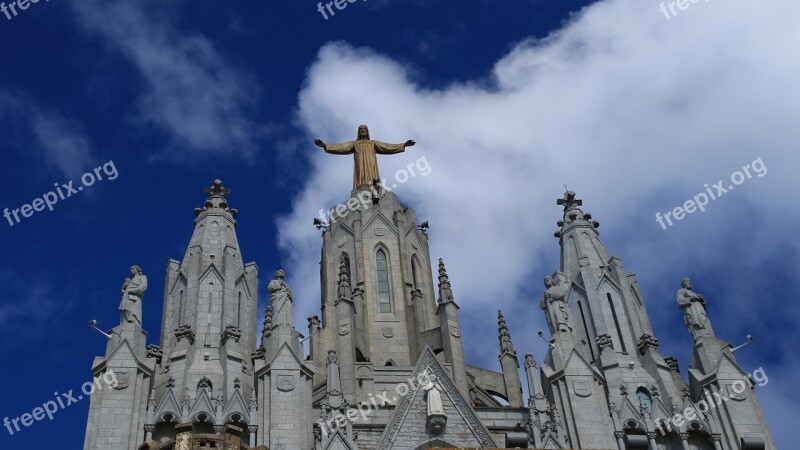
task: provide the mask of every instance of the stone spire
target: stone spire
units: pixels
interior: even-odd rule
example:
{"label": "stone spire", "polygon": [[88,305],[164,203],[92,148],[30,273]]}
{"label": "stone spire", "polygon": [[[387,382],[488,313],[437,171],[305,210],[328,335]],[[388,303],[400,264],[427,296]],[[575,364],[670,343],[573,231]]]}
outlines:
{"label": "stone spire", "polygon": [[340,301],[352,301],[352,291],[350,281],[348,277],[347,271],[347,267],[346,263],[343,259],[340,263],[337,290],[337,303]]}
{"label": "stone spire", "polygon": [[583,204],[582,200],[576,198],[576,193],[568,190],[564,193],[562,198],[557,199],[556,205],[563,206],[563,220],[559,220],[557,224],[561,229],[554,234],[559,239],[569,227],[574,223],[589,224],[595,229],[600,227],[599,222],[592,220],[592,215],[588,213],[584,213],[580,208]]}
{"label": "stone spire", "polygon": [[267,306],[263,323],[262,328],[262,348],[265,347],[264,341],[268,339],[271,334],[273,327],[273,308],[271,304]]}
{"label": "stone spire", "polygon": [[223,214],[228,216],[232,220],[237,216],[238,212],[236,209],[230,209],[227,200],[222,196],[231,194],[231,189],[224,187],[222,181],[219,179],[215,179],[212,186],[204,188],[204,192],[211,195],[205,202],[203,208],[196,208],[194,212],[198,219],[204,214]]}
{"label": "stone spire", "polygon": [[443,259],[439,258],[439,268],[438,270],[439,274],[438,278],[439,282],[439,303],[446,303],[453,302],[454,300],[450,282],[445,266]]}
{"label": "stone spire", "polygon": [[508,328],[503,315],[502,310],[498,310],[498,325],[499,331],[500,353],[501,357],[505,353],[516,355]]}
{"label": "stone spire", "polygon": [[513,346],[508,328],[501,310],[498,310],[499,345],[500,349],[499,358],[503,374],[504,383],[506,391],[506,397],[510,407],[523,407],[524,404],[521,383],[518,372],[519,366],[516,352]]}

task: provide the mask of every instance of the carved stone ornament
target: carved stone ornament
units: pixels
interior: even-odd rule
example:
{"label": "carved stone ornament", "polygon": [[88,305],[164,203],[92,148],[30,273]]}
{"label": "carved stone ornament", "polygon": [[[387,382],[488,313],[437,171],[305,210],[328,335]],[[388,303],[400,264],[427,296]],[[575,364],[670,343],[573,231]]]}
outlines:
{"label": "carved stone ornament", "polygon": [[431,432],[435,434],[441,434],[444,430],[446,426],[447,420],[447,416],[443,414],[436,414],[432,415],[429,415],[427,419],[427,424]]}
{"label": "carved stone ornament", "polygon": [[454,325],[451,325],[449,328],[450,333],[453,337],[460,338],[461,336],[459,327]]}
{"label": "carved stone ornament", "polygon": [[731,400],[740,401],[744,401],[746,398],[746,394],[747,384],[743,381],[739,381],[732,383],[727,383],[726,386],[729,397]]}
{"label": "carved stone ornament", "polygon": [[596,337],[596,342],[601,352],[607,349],[613,350],[614,349],[612,338],[607,334],[601,334]]}
{"label": "carved stone ornament", "polygon": [[382,330],[383,336],[387,338],[391,338],[395,335],[394,334],[393,328],[389,327],[384,327]]}
{"label": "carved stone ornament", "polygon": [[580,397],[589,397],[592,393],[591,389],[590,382],[585,380],[573,380],[573,390],[576,395]]}
{"label": "carved stone ornament", "polygon": [[294,390],[295,386],[294,377],[291,375],[277,375],[277,390],[284,392],[288,392]]}
{"label": "carved stone ornament", "polygon": [[343,247],[346,243],[346,239],[343,236],[338,239],[336,244],[339,248]]}
{"label": "carved stone ornament", "polygon": [[116,390],[124,390],[129,386],[130,382],[130,373],[127,371],[114,371],[113,373],[115,374],[117,382],[113,387]]}
{"label": "carved stone ornament", "polygon": [[338,333],[340,336],[344,336],[350,333],[350,324],[347,322],[340,322],[338,328]]}
{"label": "carved stone ornament", "polygon": [[376,227],[374,230],[375,235],[378,236],[384,236],[385,232],[385,229],[382,227]]}
{"label": "carved stone ornament", "polygon": [[537,393],[533,398],[533,408],[539,413],[547,413],[550,409],[549,401],[547,399],[543,394]]}

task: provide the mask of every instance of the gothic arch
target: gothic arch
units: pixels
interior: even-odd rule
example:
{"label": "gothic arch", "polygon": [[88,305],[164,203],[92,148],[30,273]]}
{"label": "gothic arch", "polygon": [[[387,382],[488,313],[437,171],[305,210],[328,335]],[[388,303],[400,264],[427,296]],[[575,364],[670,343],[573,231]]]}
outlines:
{"label": "gothic arch", "polygon": [[411,258],[412,289],[418,289],[422,291],[425,284],[422,276],[419,259],[416,253],[414,253]]}
{"label": "gothic arch", "polygon": [[376,316],[390,314],[395,314],[395,301],[393,293],[393,284],[391,260],[391,254],[386,245],[381,242],[374,247],[372,254],[374,273],[373,277],[375,289],[374,304]]}
{"label": "gothic arch", "polygon": [[427,450],[435,448],[457,448],[457,446],[442,440],[436,439],[427,442],[415,448],[415,450]]}
{"label": "gothic arch", "polygon": [[648,412],[652,413],[654,404],[653,402],[653,398],[648,389],[644,387],[639,387],[636,391],[636,396],[640,403],[644,403],[647,408]]}

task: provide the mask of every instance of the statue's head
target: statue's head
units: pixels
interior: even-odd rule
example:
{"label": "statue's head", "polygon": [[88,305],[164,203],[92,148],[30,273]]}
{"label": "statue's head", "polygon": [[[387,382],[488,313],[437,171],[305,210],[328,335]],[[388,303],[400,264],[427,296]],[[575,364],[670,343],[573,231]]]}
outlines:
{"label": "statue's head", "polygon": [[549,288],[553,286],[554,284],[553,280],[550,276],[544,278],[544,284],[546,288]]}
{"label": "statue's head", "polygon": [[130,269],[132,275],[141,274],[142,272],[141,268],[137,265],[133,265]]}
{"label": "statue's head", "polygon": [[285,276],[285,271],[282,269],[280,269],[276,271],[276,277],[280,279],[284,278]]}
{"label": "statue's head", "polygon": [[370,138],[369,131],[367,126],[363,124],[359,126],[357,135],[357,139],[360,140],[369,140]]}
{"label": "statue's head", "polygon": [[688,278],[683,278],[681,284],[683,288],[691,290],[692,288],[691,280]]}

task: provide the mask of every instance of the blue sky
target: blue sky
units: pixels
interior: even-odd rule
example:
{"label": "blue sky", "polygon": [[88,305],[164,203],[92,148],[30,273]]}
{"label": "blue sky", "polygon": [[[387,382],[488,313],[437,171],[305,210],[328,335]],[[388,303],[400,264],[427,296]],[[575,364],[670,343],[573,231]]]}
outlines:
{"label": "blue sky", "polygon": [[[91,360],[104,352],[104,338],[86,326],[91,318],[110,328],[118,319],[119,288],[131,264],[139,264],[151,281],[144,305],[144,325],[157,343],[165,267],[169,258],[181,259],[192,231],[193,210],[205,200],[202,188],[218,177],[234,190],[228,201],[240,211],[238,235],[244,258],[260,265],[262,288],[275,268],[284,267],[298,298],[296,323],[317,312],[319,237],[311,218],[349,195],[352,162],[324,154],[311,143],[315,136],[330,142],[353,139],[358,123],[368,123],[373,138],[391,142],[417,139],[418,145],[405,154],[380,160],[384,177],[425,156],[432,170],[399,186],[395,192],[429,222],[433,258],[444,257],[461,311],[469,363],[498,370],[495,313],[503,308],[516,348],[542,358],[547,350],[534,331],[546,327],[538,304],[543,277],[558,268],[558,245],[552,235],[561,210],[554,204],[567,183],[599,222],[604,245],[638,276],[663,354],[677,356],[685,374],[692,347],[673,297],[683,275],[708,299],[713,326],[720,337],[739,344],[749,332],[756,340],[736,354],[746,372],[763,366],[770,382],[758,392],[779,447],[790,448],[790,420],[800,414],[796,389],[799,308],[792,294],[798,291],[798,159],[800,92],[797,88],[800,4],[793,0],[700,2],[667,18],[654,0],[476,0],[469,2],[395,0],[356,1],[326,21],[312,1],[228,2],[82,0],[38,2],[9,20],[0,13],[0,118],[2,125],[0,174],[10,187],[0,192],[0,208],[16,209],[53,189],[113,160],[104,179],[13,225],[1,218],[0,234],[7,255],[0,269],[0,345],[4,363],[0,381],[7,392],[0,416],[16,417],[90,379]],[[41,448],[58,438],[64,448],[81,448],[89,402],[82,401],[12,436],[0,431],[1,449]],[[655,212],[666,213],[760,157],[766,170],[664,230],[655,220]],[[260,292],[262,312],[268,296]]]}

